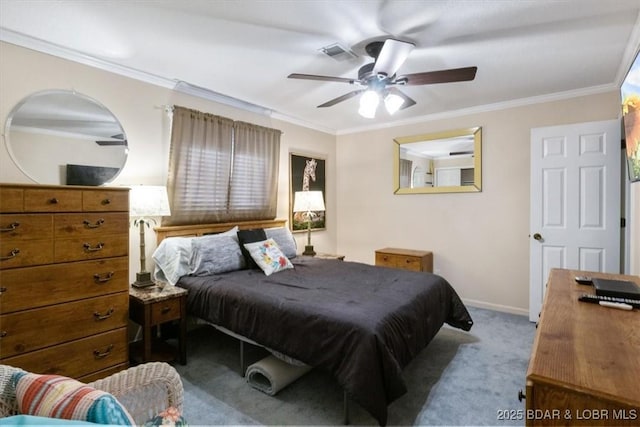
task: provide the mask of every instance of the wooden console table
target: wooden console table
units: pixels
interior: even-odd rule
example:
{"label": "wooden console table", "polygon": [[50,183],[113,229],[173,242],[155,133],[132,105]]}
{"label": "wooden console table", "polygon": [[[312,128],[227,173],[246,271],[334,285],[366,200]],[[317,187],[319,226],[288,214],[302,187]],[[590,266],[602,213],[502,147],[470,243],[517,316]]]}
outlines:
{"label": "wooden console table", "polygon": [[527,374],[525,419],[528,425],[640,425],[640,310],[626,311],[578,301],[578,297],[585,293],[594,293],[594,287],[576,284],[575,276],[599,277],[633,281],[640,285],[640,277],[560,269],[552,269],[550,274]]}

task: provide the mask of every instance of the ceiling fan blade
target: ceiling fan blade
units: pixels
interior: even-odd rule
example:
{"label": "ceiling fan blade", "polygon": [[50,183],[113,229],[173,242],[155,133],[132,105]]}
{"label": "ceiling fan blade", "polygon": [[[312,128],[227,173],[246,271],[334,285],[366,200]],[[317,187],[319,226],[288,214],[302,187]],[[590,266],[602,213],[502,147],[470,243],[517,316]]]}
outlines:
{"label": "ceiling fan blade", "polygon": [[356,96],[365,91],[365,89],[361,89],[363,90],[358,90],[350,92],[346,94],[333,99],[322,104],[317,106],[317,108],[321,108],[328,107],[332,106],[336,104],[352,98]]}
{"label": "ceiling fan blade", "polygon": [[293,73],[288,76],[288,78],[296,79],[315,80],[324,81],[341,82],[353,84],[357,80],[346,78],[327,76],[317,75],[305,74]]}
{"label": "ceiling fan blade", "polygon": [[397,82],[406,79],[406,85],[421,85],[443,83],[474,80],[476,73],[477,67],[468,67],[435,71],[410,74],[402,76],[396,79]]}
{"label": "ceiling fan blade", "polygon": [[394,87],[390,87],[392,88],[389,88],[389,93],[397,95],[403,98],[404,102],[400,108],[399,109],[401,110],[412,106],[416,104],[416,101],[411,98],[407,95],[398,89]]}
{"label": "ceiling fan blade", "polygon": [[393,39],[387,39],[384,44],[377,58],[376,59],[373,71],[376,74],[382,73],[390,77],[392,77],[406,60],[408,56],[415,46],[413,43],[405,42]]}

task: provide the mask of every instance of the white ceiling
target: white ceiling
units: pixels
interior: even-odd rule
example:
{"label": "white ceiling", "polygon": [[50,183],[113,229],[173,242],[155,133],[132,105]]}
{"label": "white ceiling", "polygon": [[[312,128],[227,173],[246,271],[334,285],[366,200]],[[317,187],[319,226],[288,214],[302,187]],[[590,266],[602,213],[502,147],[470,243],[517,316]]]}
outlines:
{"label": "white ceiling", "polygon": [[[517,104],[614,89],[618,87],[637,50],[640,39],[640,0],[474,0],[443,1],[309,0],[303,1],[279,0],[73,0],[0,0],[0,39],[66,57],[171,87],[180,80],[272,111],[273,116],[330,132],[341,133],[450,115],[460,110],[474,111],[512,103]],[[362,51],[366,40],[392,38],[413,42],[416,46],[397,74],[403,74],[471,66],[479,67],[474,81],[401,88],[418,103],[389,117],[382,107],[374,120],[358,116],[358,97],[325,109],[316,106],[357,88],[345,83],[286,79],[291,72],[355,78],[359,67],[373,60]],[[320,52],[320,48],[336,43],[352,49],[359,57],[339,62]]]}

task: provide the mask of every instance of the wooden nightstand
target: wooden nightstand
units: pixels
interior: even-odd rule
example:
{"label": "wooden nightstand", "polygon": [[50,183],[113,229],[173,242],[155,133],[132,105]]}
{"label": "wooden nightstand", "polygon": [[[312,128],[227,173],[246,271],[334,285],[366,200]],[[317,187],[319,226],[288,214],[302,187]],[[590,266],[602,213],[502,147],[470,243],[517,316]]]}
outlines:
{"label": "wooden nightstand", "polygon": [[142,348],[138,349],[135,342],[131,351],[132,358],[137,357],[142,363],[150,361],[172,361],[175,357],[175,351],[167,351],[164,342],[153,339],[157,326],[170,321],[179,321],[178,354],[179,363],[186,365],[186,298],[188,291],[182,288],[167,285],[162,289],[156,286],[148,288],[138,288],[130,287],[129,292],[130,308],[129,306],[130,319],[142,327],[143,333]]}
{"label": "wooden nightstand", "polygon": [[433,255],[431,251],[425,251],[394,248],[383,248],[375,251],[375,265],[395,268],[413,271],[426,272],[433,272]]}

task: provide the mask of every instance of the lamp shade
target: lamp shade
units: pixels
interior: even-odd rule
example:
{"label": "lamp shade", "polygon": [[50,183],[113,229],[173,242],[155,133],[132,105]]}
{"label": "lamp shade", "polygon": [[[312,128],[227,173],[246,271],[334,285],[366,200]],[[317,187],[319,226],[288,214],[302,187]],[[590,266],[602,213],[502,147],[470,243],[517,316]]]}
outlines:
{"label": "lamp shade", "polygon": [[155,186],[142,185],[131,187],[130,196],[130,217],[142,217],[167,216],[171,215],[166,187],[162,186]]}
{"label": "lamp shade", "polygon": [[294,204],[293,211],[296,212],[324,211],[325,208],[322,191],[299,191],[295,192],[294,199]]}
{"label": "lamp shade", "polygon": [[362,95],[360,99],[360,107],[358,112],[362,116],[366,118],[374,118],[378,105],[380,101],[380,98],[377,92],[373,90],[366,90]]}

